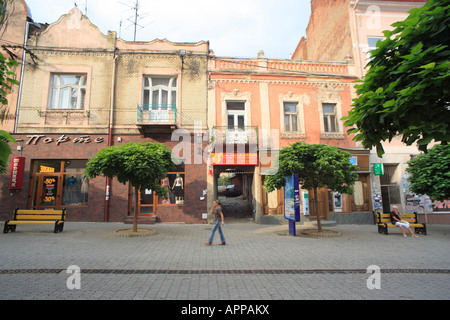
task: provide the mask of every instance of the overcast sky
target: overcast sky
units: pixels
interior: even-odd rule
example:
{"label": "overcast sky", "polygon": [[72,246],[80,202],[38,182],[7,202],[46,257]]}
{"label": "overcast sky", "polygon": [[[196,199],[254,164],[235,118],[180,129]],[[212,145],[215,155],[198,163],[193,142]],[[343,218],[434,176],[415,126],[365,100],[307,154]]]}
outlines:
{"label": "overcast sky", "polygon": [[[136,41],[150,41],[156,39],[167,39],[174,42],[197,42],[202,40],[210,42],[210,48],[219,56],[255,58],[259,50],[264,50],[266,58],[279,59],[289,59],[296,47],[301,37],[305,35],[310,13],[310,0],[151,0],[139,0],[138,23]],[[42,23],[52,23],[57,21],[61,15],[66,14],[76,5],[85,15],[87,5],[87,15],[91,22],[98,27],[103,34],[107,34],[108,30],[116,31],[124,40],[133,41],[134,33],[134,10],[136,0],[25,0],[29,7],[34,21]]]}

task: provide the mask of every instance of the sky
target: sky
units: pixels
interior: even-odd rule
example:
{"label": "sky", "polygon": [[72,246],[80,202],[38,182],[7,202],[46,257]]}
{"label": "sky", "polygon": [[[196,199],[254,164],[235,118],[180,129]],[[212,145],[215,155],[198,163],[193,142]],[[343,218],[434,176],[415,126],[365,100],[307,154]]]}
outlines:
{"label": "sky", "polygon": [[[272,59],[290,59],[301,37],[305,35],[310,13],[310,0],[149,0],[139,0],[138,19],[138,26],[136,32],[136,41],[151,41],[155,39],[166,39],[173,42],[188,42],[209,41],[210,47],[217,56],[254,58],[260,50],[264,51],[266,57]],[[33,20],[40,23],[52,23],[57,21],[61,15],[66,14],[76,5],[90,20],[105,36],[109,30],[114,31],[124,40],[133,41],[134,35],[134,24],[136,0],[25,0],[31,12]]]}

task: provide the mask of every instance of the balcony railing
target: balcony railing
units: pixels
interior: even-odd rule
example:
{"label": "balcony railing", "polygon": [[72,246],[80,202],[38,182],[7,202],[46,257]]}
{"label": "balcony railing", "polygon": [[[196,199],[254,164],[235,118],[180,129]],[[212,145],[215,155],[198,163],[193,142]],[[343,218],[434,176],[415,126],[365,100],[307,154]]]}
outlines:
{"label": "balcony railing", "polygon": [[211,131],[211,141],[215,144],[257,144],[258,140],[258,127],[254,126],[234,127],[220,127],[214,126]]}
{"label": "balcony railing", "polygon": [[177,119],[177,114],[176,105],[152,105],[145,104],[141,105],[137,105],[137,119],[138,123],[143,124],[175,124]]}

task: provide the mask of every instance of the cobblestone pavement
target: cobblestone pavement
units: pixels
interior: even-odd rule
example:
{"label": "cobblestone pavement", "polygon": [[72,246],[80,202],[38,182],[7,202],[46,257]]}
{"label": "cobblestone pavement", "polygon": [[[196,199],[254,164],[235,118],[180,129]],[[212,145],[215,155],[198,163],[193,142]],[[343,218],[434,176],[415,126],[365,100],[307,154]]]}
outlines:
{"label": "cobblestone pavement", "polygon": [[[343,225],[327,228],[341,232],[340,237],[320,238],[288,235],[288,226],[260,225],[250,222],[225,224],[224,229],[227,246],[218,246],[219,237],[217,232],[213,246],[205,246],[212,225],[158,224],[140,227],[153,229],[157,234],[147,237],[118,237],[113,234],[115,230],[132,227],[121,223],[91,223],[67,222],[62,233],[54,234],[50,226],[18,226],[16,233],[0,234],[0,299],[26,299],[75,299],[87,300],[96,299],[203,300],[355,300],[397,299],[402,300],[448,300],[450,296],[450,225],[428,225],[428,234],[418,238],[402,237],[399,229],[390,231],[389,235],[378,235],[376,225]],[[366,273],[369,266],[379,266],[380,273]],[[79,267],[79,273],[68,273],[68,268],[73,265]],[[368,283],[379,286],[369,290]],[[297,225],[298,234],[303,227]]]}

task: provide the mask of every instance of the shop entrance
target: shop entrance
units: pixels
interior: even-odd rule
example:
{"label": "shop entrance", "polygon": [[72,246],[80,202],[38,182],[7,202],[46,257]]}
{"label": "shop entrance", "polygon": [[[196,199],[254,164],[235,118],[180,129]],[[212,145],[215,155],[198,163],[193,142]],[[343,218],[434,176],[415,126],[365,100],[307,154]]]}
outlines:
{"label": "shop entrance", "polygon": [[53,208],[73,206],[86,206],[88,203],[88,189],[89,181],[84,175],[84,170],[87,160],[33,160],[32,164],[31,187],[28,207],[32,209],[38,209]]}
{"label": "shop entrance", "polygon": [[59,189],[60,184],[60,176],[56,174],[36,174],[33,180],[32,189],[32,195],[31,208],[37,210],[47,208],[52,208],[56,207],[58,202],[60,203],[61,197],[61,193]]}

